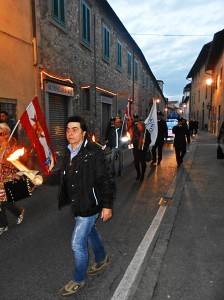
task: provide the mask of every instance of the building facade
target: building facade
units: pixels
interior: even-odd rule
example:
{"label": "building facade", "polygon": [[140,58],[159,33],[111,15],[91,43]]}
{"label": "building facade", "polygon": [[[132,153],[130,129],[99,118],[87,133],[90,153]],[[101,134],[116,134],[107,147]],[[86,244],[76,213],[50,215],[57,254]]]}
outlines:
{"label": "building facade", "polygon": [[[118,116],[123,118],[129,100],[132,106],[132,112],[139,114],[143,119],[147,117],[154,98],[160,98],[160,109],[165,108],[167,101],[142,52],[106,0],[97,1],[93,0],[33,0],[29,1],[21,0],[18,5],[10,0],[5,1],[0,12],[0,33],[7,46],[7,54],[4,47],[0,44],[0,62],[4,58],[4,68],[7,76],[0,69],[0,78],[4,77],[4,81],[0,80],[0,99],[1,107],[5,107],[8,102],[13,100],[14,106],[14,117],[18,119],[31,100],[37,95],[45,116],[55,151],[59,155],[63,152],[66,142],[64,138],[64,128],[67,117],[76,114],[83,116],[87,121],[91,133],[95,133],[98,140],[103,141],[107,124],[111,116]],[[12,10],[15,17],[11,17]]]}
{"label": "building facade", "polygon": [[207,130],[216,136],[219,131],[222,121],[224,121],[224,102],[223,79],[224,51],[224,29],[214,35],[213,39],[211,42],[204,45],[197,59],[191,69],[187,77],[192,79],[191,85],[190,104],[189,119],[199,120],[199,128]]}

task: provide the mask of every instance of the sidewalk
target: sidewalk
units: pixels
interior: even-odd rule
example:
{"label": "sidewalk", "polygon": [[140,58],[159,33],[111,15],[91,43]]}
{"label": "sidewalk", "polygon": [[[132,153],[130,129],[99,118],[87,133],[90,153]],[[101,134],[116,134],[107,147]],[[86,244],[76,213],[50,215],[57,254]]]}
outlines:
{"label": "sidewalk", "polygon": [[166,299],[181,300],[224,300],[224,294],[224,183],[224,160],[216,160],[217,138],[206,132],[200,131],[191,143],[190,150],[187,154],[184,166],[177,170],[177,178],[178,182],[173,197],[173,205],[168,209],[152,254],[151,254],[137,290],[133,299],[141,300],[145,299],[160,300]]}

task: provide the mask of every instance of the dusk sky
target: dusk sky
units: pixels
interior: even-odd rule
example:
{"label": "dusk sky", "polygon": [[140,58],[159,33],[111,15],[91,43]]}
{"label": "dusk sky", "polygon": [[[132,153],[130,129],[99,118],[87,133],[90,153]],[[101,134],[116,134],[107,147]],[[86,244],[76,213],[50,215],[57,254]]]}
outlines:
{"label": "dusk sky", "polygon": [[214,34],[219,31],[224,29],[224,5],[223,0],[214,0],[210,1],[198,0],[188,0],[184,1],[176,0],[167,0],[163,1],[153,0],[143,0],[139,1],[133,0],[108,0],[108,2],[126,28],[141,50],[147,61],[156,79],[164,81],[164,95],[170,100],[176,100],[181,101],[183,94],[183,89],[190,81],[185,79],[198,56],[204,44],[212,41]]}

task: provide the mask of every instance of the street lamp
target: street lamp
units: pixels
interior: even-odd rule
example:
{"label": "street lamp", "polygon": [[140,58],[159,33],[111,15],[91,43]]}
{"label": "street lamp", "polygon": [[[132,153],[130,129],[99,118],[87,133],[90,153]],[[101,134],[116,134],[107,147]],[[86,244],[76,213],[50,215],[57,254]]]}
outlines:
{"label": "street lamp", "polygon": [[159,111],[159,106],[160,100],[161,99],[157,98],[155,100],[157,104],[158,109]]}

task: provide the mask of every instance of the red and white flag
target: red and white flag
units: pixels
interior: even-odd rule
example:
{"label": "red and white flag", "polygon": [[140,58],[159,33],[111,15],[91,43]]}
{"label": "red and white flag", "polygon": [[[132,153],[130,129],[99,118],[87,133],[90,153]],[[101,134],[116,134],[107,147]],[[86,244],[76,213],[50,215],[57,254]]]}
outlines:
{"label": "red and white flag", "polygon": [[47,175],[51,173],[51,170],[56,162],[56,158],[54,152],[52,145],[51,147],[50,136],[46,124],[45,120],[42,113],[37,97],[36,96],[28,106],[22,116],[21,115],[20,121],[37,152],[38,159],[42,168]]}
{"label": "red and white flag", "polygon": [[130,101],[131,103],[131,99],[129,97],[128,101],[127,106],[125,110],[125,117],[128,119],[132,119],[131,105]]}

